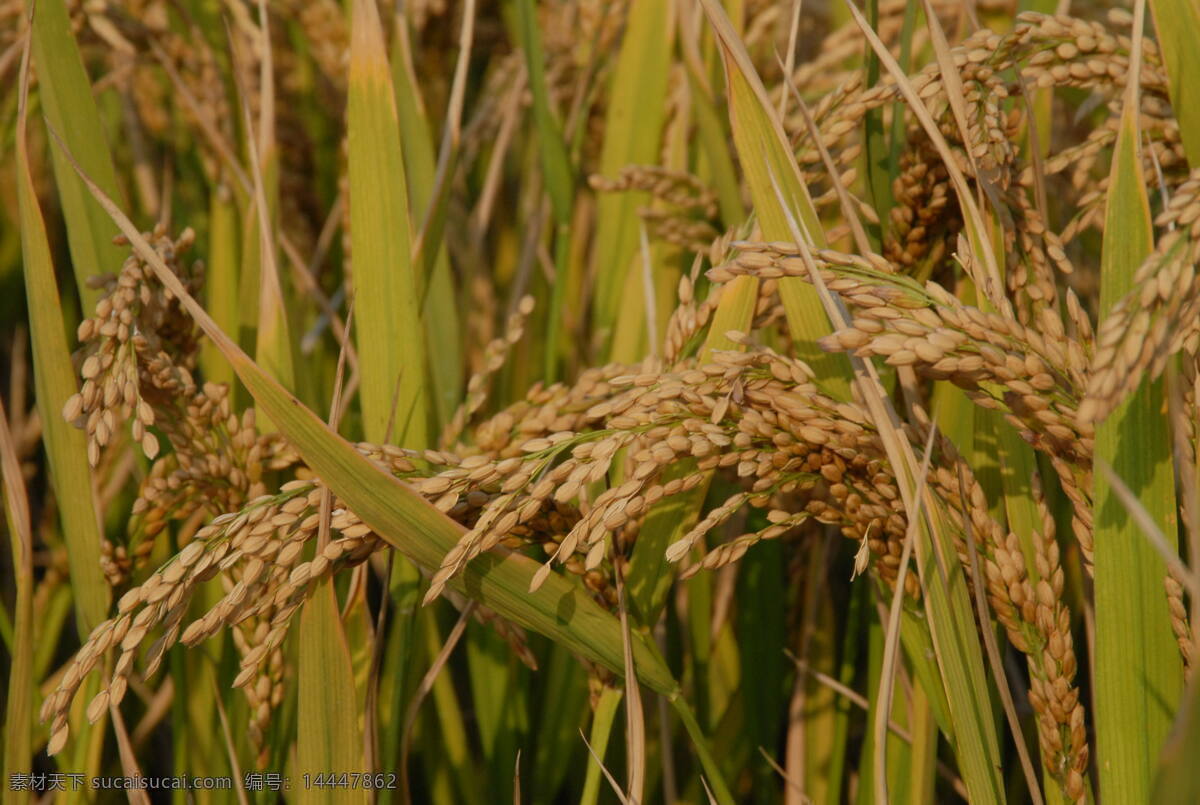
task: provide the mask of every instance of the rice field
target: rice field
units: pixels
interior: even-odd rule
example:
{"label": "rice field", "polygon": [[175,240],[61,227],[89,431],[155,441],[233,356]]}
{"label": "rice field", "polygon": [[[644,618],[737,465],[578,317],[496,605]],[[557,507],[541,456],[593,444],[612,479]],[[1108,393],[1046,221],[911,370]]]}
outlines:
{"label": "rice field", "polygon": [[1200,522],[1200,1],[800,0],[0,0],[0,454],[5,512],[0,568],[3,803],[20,803],[906,803],[1187,803],[1200,801],[1200,684],[1197,680]]}

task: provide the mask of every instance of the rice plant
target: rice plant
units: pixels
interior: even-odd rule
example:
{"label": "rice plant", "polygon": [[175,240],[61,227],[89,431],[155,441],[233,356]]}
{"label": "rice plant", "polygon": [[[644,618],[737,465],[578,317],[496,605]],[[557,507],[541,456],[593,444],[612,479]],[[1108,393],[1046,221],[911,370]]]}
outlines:
{"label": "rice plant", "polygon": [[449,802],[1180,803],[1200,801],[1200,695],[1196,678],[1200,476],[1200,2],[1052,3],[1045,0],[812,2],[751,0],[308,0],[44,0],[0,3],[0,309],[0,449],[8,551],[1,562],[4,802]]}

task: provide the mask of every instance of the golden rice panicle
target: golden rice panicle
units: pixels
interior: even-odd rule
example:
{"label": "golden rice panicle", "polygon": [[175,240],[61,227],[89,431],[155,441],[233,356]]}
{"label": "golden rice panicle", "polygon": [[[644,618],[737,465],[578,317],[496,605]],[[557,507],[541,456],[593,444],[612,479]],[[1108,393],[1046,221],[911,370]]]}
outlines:
{"label": "golden rice panicle", "polygon": [[1164,580],[1164,585],[1170,612],[1172,629],[1177,641],[1186,673],[1190,675],[1193,669],[1193,657],[1195,646],[1192,636],[1189,614],[1185,602],[1185,594],[1183,584],[1179,578],[1170,570]]}
{"label": "golden rice panicle", "polygon": [[638,208],[638,215],[646,227],[649,240],[671,243],[698,254],[706,252],[718,232],[714,224],[718,210],[716,193],[692,174],[655,165],[631,165],[624,167],[616,177],[606,177],[595,174],[589,177],[589,184],[595,190],[605,193],[639,191],[649,194],[652,203]]}
{"label": "golden rice panicle", "polygon": [[1140,385],[1144,377],[1156,378],[1162,373],[1170,356],[1187,346],[1195,350],[1197,338],[1197,322],[1200,318],[1200,279],[1194,265],[1200,257],[1200,169],[1196,169],[1175,193],[1155,224],[1169,230],[1158,242],[1155,251],[1141,266],[1134,277],[1135,287],[1117,303],[1099,327],[1086,396],[1079,408],[1079,420],[1092,423],[1103,418]]}
{"label": "golden rice panicle", "polygon": [[[705,299],[700,301],[696,301],[694,286],[695,280],[694,276],[685,276],[680,279],[678,289],[678,303],[668,320],[663,350],[664,358],[668,363],[675,363],[681,360],[690,346],[695,342],[697,335],[706,328],[721,299],[721,286],[715,286]],[[732,241],[732,233],[727,238],[723,237],[712,245],[714,251],[723,254],[727,246],[727,240]]]}
{"label": "golden rice panicle", "polygon": [[[144,136],[170,145],[175,121],[169,111],[173,105],[183,106],[186,120],[200,124],[190,103],[177,103],[179,94],[187,93],[215,131],[230,139],[235,128],[220,58],[196,22],[189,19],[173,20],[166,3],[154,3],[145,8],[132,9],[117,3],[106,3],[102,7],[89,9],[86,19],[96,30],[107,25],[106,31],[120,31],[128,50],[154,56],[129,61],[127,55],[119,50],[111,54],[115,69],[121,70],[125,77],[122,83],[136,116],[128,121],[139,141]],[[227,177],[228,168],[209,139],[197,136],[194,143],[206,176],[215,182]],[[140,180],[139,192],[146,194],[148,181]]]}
{"label": "golden rice panicle", "polygon": [[162,530],[168,520],[185,520],[199,509],[214,515],[241,509],[247,501],[265,493],[263,473],[282,470],[295,464],[298,456],[277,433],[258,434],[255,409],[247,407],[240,415],[234,414],[229,388],[222,384],[205,383],[203,387],[189,398],[180,399],[171,419],[161,426],[174,450],[156,461],[141,486],[133,508],[132,531],[146,537],[153,537]]}
{"label": "golden rice panicle", "polygon": [[517,308],[509,317],[503,335],[488,342],[484,350],[482,368],[471,376],[468,382],[466,397],[445,427],[438,443],[448,450],[458,441],[471,418],[477,413],[487,399],[487,386],[491,377],[502,368],[511,350],[523,338],[525,325],[535,306],[535,299],[527,294],[518,303]]}
{"label": "golden rice panicle", "polygon": [[[1083,802],[1086,792],[1084,778],[1087,773],[1089,753],[1085,724],[1086,712],[1075,677],[1078,668],[1070,625],[1072,616],[1063,598],[1064,577],[1052,516],[1041,494],[1040,482],[1034,477],[1034,496],[1041,519],[1040,529],[1032,535],[1037,579],[1031,577],[1019,538],[1015,533],[1005,533],[989,515],[983,489],[959,459],[967,485],[967,499],[947,506],[951,519],[961,521],[960,512],[966,511],[976,538],[982,537],[983,571],[990,604],[1013,646],[1026,655],[1031,679],[1029,698],[1034,710],[1044,763],[1070,802]],[[953,471],[939,469],[939,487],[956,484]]]}
{"label": "golden rice panicle", "polygon": [[198,514],[217,515],[242,509],[246,502],[267,492],[262,480],[264,472],[283,470],[297,463],[297,455],[278,434],[258,434],[253,407],[245,409],[240,416],[234,415],[228,386],[207,382],[191,396],[181,395],[159,409],[158,427],[166,436],[173,450],[157,459],[142,482],[131,511],[128,545],[114,545],[108,540],[102,545],[105,572],[114,587],[124,582],[132,571],[140,566],[155,546],[155,537],[172,521],[186,521]]}
{"label": "golden rice panicle", "polygon": [[[299,562],[303,547],[316,535],[318,520],[317,505],[322,489],[311,481],[298,480],[287,483],[277,495],[256,498],[240,511],[221,515],[200,530],[182,551],[119,599],[116,615],[96,628],[68,666],[68,670],[43,706],[42,719],[50,721],[53,735],[66,729],[66,712],[83,679],[96,667],[107,650],[118,645],[122,651],[102,695],[117,702],[124,694],[136,652],[151,630],[162,629],[162,634],[147,654],[146,676],[155,672],[166,650],[179,641],[191,647],[224,628],[271,611],[270,628],[263,641],[244,656],[237,685],[245,685],[282,641],[291,617],[309,593],[313,583],[339,567],[360,562],[381,546],[377,537],[344,509],[334,515],[340,535],[310,562]],[[221,573],[226,594],[201,617],[183,628],[181,624],[197,586]]]}
{"label": "golden rice panicle", "polygon": [[[198,330],[173,295],[154,276],[153,271],[134,255],[126,260],[117,276],[98,276],[93,283],[104,290],[91,315],[79,324],[81,391],[69,398],[63,409],[63,417],[88,433],[88,460],[94,468],[99,462],[101,449],[111,441],[119,425],[132,417],[131,434],[148,457],[153,459],[159,451],[158,439],[146,429],[157,423],[156,409],[170,404],[176,395],[190,395],[196,389],[192,376],[198,352]],[[148,235],[156,250],[192,294],[198,292],[203,282],[203,265],[198,262],[187,264],[183,259],[194,242],[194,231],[186,228],[177,239],[170,239],[161,227]]]}
{"label": "golden rice panicle", "polygon": [[621,192],[640,191],[648,193],[655,199],[670,205],[694,212],[706,218],[714,218],[717,213],[717,200],[715,192],[703,184],[700,179],[692,174],[656,165],[631,165],[624,167],[616,177],[610,178],[595,174],[589,177],[589,184],[595,190],[603,192]]}
{"label": "golden rice panicle", "polygon": [[295,14],[304,31],[313,59],[320,68],[324,78],[340,91],[344,92],[348,74],[349,58],[349,32],[344,9],[334,0],[307,0],[300,2],[289,0],[284,5],[292,7],[291,12]]}
{"label": "golden rice panicle", "polygon": [[809,514],[805,512],[794,513],[779,509],[773,509],[766,514],[770,525],[757,531],[738,536],[709,550],[700,561],[689,566],[680,573],[680,580],[686,580],[702,570],[716,570],[735,562],[742,558],[749,549],[760,542],[781,537],[809,520]]}
{"label": "golden rice panicle", "polygon": [[1037,500],[1042,517],[1042,526],[1034,541],[1037,569],[1041,578],[1035,589],[1037,605],[1033,624],[1042,646],[1041,656],[1030,652],[1031,668],[1041,672],[1031,674],[1030,700],[1038,716],[1039,737],[1046,766],[1060,782],[1067,799],[1081,803],[1086,797],[1085,780],[1090,754],[1085,723],[1086,711],[1075,676],[1078,670],[1078,659],[1075,653],[1071,629],[1071,613],[1063,598],[1064,573],[1054,532],[1054,521],[1038,489]]}

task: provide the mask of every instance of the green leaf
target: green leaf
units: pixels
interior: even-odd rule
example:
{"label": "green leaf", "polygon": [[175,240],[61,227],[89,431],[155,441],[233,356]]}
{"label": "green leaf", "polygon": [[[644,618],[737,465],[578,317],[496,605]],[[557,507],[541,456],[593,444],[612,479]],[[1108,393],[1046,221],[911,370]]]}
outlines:
{"label": "green leaf", "polygon": [[396,102],[376,5],[365,0],[354,0],[348,99],[349,195],[354,272],[357,342],[361,376],[360,393],[366,439],[383,442],[395,401],[394,441],[409,447],[422,448],[429,442],[429,404],[425,386],[425,356],[416,278],[411,259],[409,208]]}
{"label": "green leaf", "polygon": [[[332,580],[324,580],[301,609],[299,628],[301,637],[298,655],[298,733],[296,749],[297,773],[303,775],[338,774],[359,772],[365,770],[362,754],[363,742],[358,723],[353,669],[350,650],[339,614]],[[294,784],[300,803],[366,803],[366,789],[359,787],[345,789]]]}
{"label": "green leaf", "polygon": [[[452,778],[462,801],[479,800],[479,782],[472,773],[473,760],[470,751],[463,713],[448,668],[437,675],[430,693],[437,717],[437,724],[440,731],[438,740],[439,750],[437,762],[445,766]],[[424,649],[431,663],[436,659],[443,645],[437,626],[434,610],[427,607],[419,610],[418,624],[425,641]]]}
{"label": "green leaf", "polygon": [[[481,754],[487,769],[486,778],[479,781],[481,790],[499,790],[511,780],[517,753],[528,730],[528,707],[531,694],[540,694],[544,677],[531,678],[527,670],[518,664],[509,644],[494,630],[477,624],[470,624],[467,629],[465,641],[473,709]],[[573,734],[566,739],[574,743],[578,736]]]}
{"label": "green leaf", "polygon": [[1188,162],[1193,169],[1200,166],[1200,75],[1200,0],[1149,0],[1153,12],[1158,42],[1168,76],[1172,110],[1178,119],[1180,136]]}
{"label": "green leaf", "polygon": [[[1163,583],[1167,570],[1162,558],[1142,534],[1103,472],[1094,474],[1094,581],[1096,646],[1094,687],[1099,785],[1107,801],[1148,802],[1152,775],[1182,691],[1182,666],[1172,630]],[[1097,465],[1106,464],[1131,489],[1172,543],[1177,533],[1173,464],[1167,421],[1161,412],[1165,402],[1163,380],[1143,384],[1096,428],[1095,457]],[[1134,273],[1153,248],[1153,231],[1140,154],[1136,94],[1128,92],[1112,162],[1103,236],[1100,305],[1104,314],[1131,289]]]}
{"label": "green leaf", "polygon": [[[208,254],[205,264],[205,280],[206,308],[220,327],[227,332],[237,332],[239,297],[238,289],[239,277],[236,207],[228,189],[220,185],[210,187],[208,247]],[[201,364],[206,379],[212,382],[232,384],[235,380],[232,369],[216,347],[206,340],[201,346]]]}
{"label": "green leaf", "polygon": [[728,228],[742,223],[746,217],[741,194],[741,188],[727,143],[728,134],[724,127],[723,118],[703,82],[689,62],[688,66],[689,88],[692,94],[692,111],[695,116],[701,151],[706,161],[703,166],[706,170],[700,172],[701,178],[707,179],[716,191],[722,222]]}
{"label": "green leaf", "polygon": [[[666,95],[674,28],[674,4],[668,0],[640,0],[631,6],[609,93],[604,137],[598,173],[611,177],[630,164],[656,164],[666,112]],[[638,251],[640,221],[637,210],[648,202],[645,192],[622,192],[601,195],[597,204],[594,260],[596,281],[595,314],[597,326],[610,340],[621,305],[642,305],[641,297],[624,298],[622,294],[631,270]]]}
{"label": "green leaf", "polygon": [[100,568],[101,533],[96,512],[84,433],[63,419],[62,411],[69,398],[79,390],[74,374],[50,249],[30,170],[23,113],[17,130],[17,186],[25,285],[31,331],[35,389],[43,430],[43,441],[60,514],[75,605],[77,631],[83,637],[105,619],[110,599],[109,587]]}
{"label": "green leaf", "polygon": [[542,707],[536,726],[538,738],[532,767],[540,771],[530,784],[533,802],[551,802],[571,767],[572,758],[585,751],[579,739],[580,731],[589,708],[587,682],[583,669],[563,648],[557,646],[550,648],[548,661],[538,673],[538,685]]}
{"label": "green leaf", "polygon": [[[516,0],[520,44],[524,53],[539,141],[539,154],[555,220],[561,226],[569,226],[574,197],[574,179],[560,123],[551,107],[546,82],[540,31],[537,26],[533,0]],[[605,156],[615,161],[618,153],[616,135],[618,130],[613,128],[614,144],[610,151],[606,145]],[[641,36],[640,31],[631,30],[627,35],[626,48],[633,48],[636,41],[627,37]],[[615,127],[619,123],[637,129],[632,121],[622,117],[613,121]],[[636,147],[632,144],[625,143],[631,151]],[[627,114],[627,110],[621,110],[622,115]],[[663,50],[669,54],[669,48]]]}
{"label": "green leaf", "polygon": [[[823,248],[826,244],[824,231],[780,123],[746,49],[720,5],[714,0],[702,0],[725,63],[732,131],[746,181],[750,186],[755,212],[765,241],[792,241],[790,219],[796,221],[811,248]],[[826,390],[837,398],[848,399],[850,370],[844,356],[823,352],[815,342],[832,330],[816,290],[800,278],[781,278],[779,286],[794,344],[795,355],[810,365]],[[726,288],[725,293],[737,297],[737,309],[748,316],[757,297],[757,281],[741,282],[741,277]],[[722,338],[728,328],[719,308],[711,330]]]}
{"label": "green leaf", "polygon": [[603,771],[600,764],[605,762],[605,757],[620,703],[624,692],[620,687],[605,686],[598,697],[593,712],[590,734],[587,740],[591,750],[588,757],[587,769],[580,801],[581,805],[596,805],[602,787]]}
{"label": "green leaf", "polygon": [[[64,139],[84,171],[111,198],[119,200],[122,196],[89,79],[73,34],[64,0],[39,0],[33,17],[33,52],[37,70],[39,96],[47,121]],[[80,298],[86,312],[99,299],[99,290],[87,287],[87,277],[118,270],[126,255],[124,249],[112,243],[114,231],[111,221],[57,149],[53,149],[52,160],[60,201],[67,226],[67,238]]]}
{"label": "green leaf", "polygon": [[[432,398],[439,426],[448,422],[462,397],[462,334],[449,257],[440,227],[435,231],[431,228],[424,234],[434,242],[423,245],[425,258],[416,268],[416,278],[422,302],[421,315],[427,342],[438,346],[435,352],[427,354],[429,375],[433,386]],[[435,202],[444,205],[444,198],[433,199],[433,191],[436,185],[436,159],[430,132],[430,125],[411,57],[406,15],[397,14],[391,63],[411,217],[414,227],[419,226]]]}
{"label": "green leaf", "polygon": [[560,123],[552,108],[546,82],[541,34],[536,22],[533,0],[516,0],[517,30],[521,47],[524,53],[533,103],[543,177],[550,200],[555,226],[555,271],[546,328],[545,371],[547,382],[552,382],[557,376],[560,339],[571,244],[571,220],[575,199],[574,175]]}
{"label": "green leaf", "polygon": [[1200,801],[1200,776],[1196,772],[1196,758],[1200,756],[1200,677],[1193,676],[1177,718],[1173,734],[1163,749],[1153,791],[1153,802],[1165,805]]}
{"label": "green leaf", "polygon": [[[248,227],[246,258],[258,261],[258,269],[250,274],[258,279],[258,301],[255,334],[255,359],[287,389],[296,390],[294,342],[290,334],[289,314],[278,264],[275,232],[278,203],[278,158],[272,145],[265,156],[259,156],[264,169],[254,171],[255,193],[253,220]],[[269,417],[261,426],[269,428]]]}
{"label": "green leaf", "polygon": [[[689,530],[698,519],[708,485],[702,482],[698,488],[665,499],[654,505],[645,518],[634,545],[626,581],[632,611],[643,626],[652,627],[656,623],[664,605],[675,576],[675,567],[666,560],[665,553],[669,545]],[[668,483],[695,470],[694,462],[686,462],[669,468],[663,473],[662,482]]]}
{"label": "green leaf", "polygon": [[[751,754],[760,746],[771,746],[783,727],[788,710],[784,670],[788,661],[780,647],[788,644],[786,613],[787,607],[784,550],[780,541],[770,541],[758,546],[739,562],[736,599],[742,601],[753,599],[756,606],[738,606],[735,623],[740,664],[743,670],[739,687],[744,719],[743,734]],[[808,737],[829,726],[824,719],[828,712],[817,702],[832,692],[816,693],[816,682],[810,678],[803,681],[817,695],[805,698],[804,728]],[[815,756],[830,748],[826,743],[821,749],[810,744],[806,747],[806,761],[804,787],[818,801],[828,801],[816,779],[827,771]],[[759,802],[769,801],[768,794],[775,790],[775,772],[765,763],[756,768],[754,786]],[[807,609],[815,600],[805,596],[805,624],[815,627],[815,614]],[[809,570],[804,581],[806,593],[814,588],[810,584],[817,572]],[[811,652],[821,640],[810,633],[806,645]],[[816,548],[807,552],[808,558],[824,552]],[[818,659],[815,665],[825,672],[824,664]],[[819,567],[819,562],[809,562],[810,568]],[[805,658],[814,659],[811,653]]]}

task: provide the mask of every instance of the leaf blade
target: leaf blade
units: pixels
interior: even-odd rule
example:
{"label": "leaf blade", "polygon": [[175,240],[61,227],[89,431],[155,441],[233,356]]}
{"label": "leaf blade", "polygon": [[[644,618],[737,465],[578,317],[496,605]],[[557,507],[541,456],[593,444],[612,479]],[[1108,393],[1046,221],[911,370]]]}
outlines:
{"label": "leaf blade", "polygon": [[[1182,667],[1172,633],[1163,585],[1166,564],[1140,532],[1104,474],[1096,473],[1093,495],[1095,518],[1094,555],[1096,642],[1095,716],[1100,787],[1105,797],[1119,801],[1148,801],[1157,754],[1166,740],[1182,684]],[[1136,492],[1162,530],[1173,540],[1176,533],[1174,481],[1167,421],[1158,414],[1163,400],[1163,380],[1143,384],[1096,427],[1095,462],[1110,464],[1115,474]],[[1112,161],[1101,257],[1101,311],[1107,311],[1131,289],[1135,271],[1152,249],[1153,233],[1140,156],[1136,92],[1128,92]]]}
{"label": "leaf blade", "polygon": [[[33,16],[33,51],[39,79],[39,95],[47,121],[63,136],[86,173],[112,198],[121,198],[120,188],[89,79],[73,33],[64,0],[40,0]],[[99,297],[99,290],[87,287],[86,278],[96,274],[115,271],[125,258],[124,250],[112,243],[113,227],[107,215],[91,196],[83,183],[58,151],[54,150],[52,160],[60,201],[67,224],[67,238],[80,297],[86,311]]]}
{"label": "leaf blade", "polygon": [[101,532],[96,512],[85,435],[63,419],[61,411],[70,397],[79,391],[72,367],[53,261],[30,170],[22,109],[17,132],[17,188],[26,297],[29,311],[35,390],[44,430],[43,439],[53,487],[59,503],[64,539],[66,543],[78,630],[83,637],[104,619],[109,605],[109,588],[100,568]]}
{"label": "leaf blade", "polygon": [[[656,163],[665,117],[669,60],[672,51],[674,3],[669,0],[641,0],[632,7],[611,85],[599,171],[603,176],[614,176],[627,165]],[[641,299],[622,300],[622,295],[637,252],[639,224],[638,208],[646,204],[646,193],[625,192],[601,195],[597,205],[596,249],[594,254],[596,285],[594,308],[599,328],[610,340],[621,304],[641,305]]]}
{"label": "leaf blade", "polygon": [[411,259],[411,239],[406,179],[396,103],[378,12],[373,3],[354,0],[348,99],[348,138],[350,210],[357,318],[356,337],[360,361],[361,383],[360,392],[365,434],[370,441],[383,442],[391,416],[394,391],[397,387],[394,438],[398,443],[417,448],[425,447],[429,437],[429,410],[425,387],[424,336],[421,329],[415,272]]}

